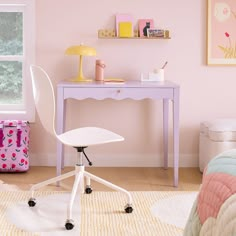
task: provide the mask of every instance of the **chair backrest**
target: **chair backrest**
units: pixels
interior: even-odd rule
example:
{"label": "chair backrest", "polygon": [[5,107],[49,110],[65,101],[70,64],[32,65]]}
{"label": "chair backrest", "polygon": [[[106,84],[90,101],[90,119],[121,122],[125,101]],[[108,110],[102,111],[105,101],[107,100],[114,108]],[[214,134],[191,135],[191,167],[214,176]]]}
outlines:
{"label": "chair backrest", "polygon": [[53,135],[57,135],[55,129],[55,98],[53,86],[51,81],[48,75],[41,67],[33,65],[30,66],[30,71],[32,80],[34,97],[37,112],[41,122],[45,129]]}

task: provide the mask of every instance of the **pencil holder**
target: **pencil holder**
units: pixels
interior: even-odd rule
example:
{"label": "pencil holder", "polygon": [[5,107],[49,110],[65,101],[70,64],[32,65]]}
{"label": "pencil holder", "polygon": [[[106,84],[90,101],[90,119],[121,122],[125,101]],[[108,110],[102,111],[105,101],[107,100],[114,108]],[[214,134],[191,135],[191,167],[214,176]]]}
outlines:
{"label": "pencil holder", "polygon": [[159,69],[157,70],[153,71],[155,72],[149,72],[149,80],[152,81],[164,81],[164,69]]}

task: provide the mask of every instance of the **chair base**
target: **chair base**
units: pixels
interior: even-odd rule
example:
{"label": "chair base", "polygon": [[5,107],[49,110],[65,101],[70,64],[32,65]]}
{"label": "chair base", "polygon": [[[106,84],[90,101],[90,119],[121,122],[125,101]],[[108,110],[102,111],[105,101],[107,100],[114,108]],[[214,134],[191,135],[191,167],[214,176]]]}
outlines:
{"label": "chair base", "polygon": [[[30,188],[31,193],[31,197],[28,202],[29,207],[34,207],[36,204],[36,200],[34,197],[34,191],[50,184],[63,180],[72,176],[75,176],[73,187],[71,192],[70,201],[67,208],[67,219],[65,225],[66,230],[70,230],[74,228],[74,224],[72,214],[72,209],[76,194],[78,189],[79,189],[80,193],[86,193],[88,194],[92,192],[90,181],[91,179],[117,191],[123,192],[127,197],[127,203],[125,206],[125,212],[128,213],[132,213],[133,209],[132,204],[132,198],[130,193],[126,190],[105,180],[86,171],[84,165],[75,165],[75,170],[69,172],[34,185]],[[85,182],[86,186],[84,190],[84,180],[85,178]]]}

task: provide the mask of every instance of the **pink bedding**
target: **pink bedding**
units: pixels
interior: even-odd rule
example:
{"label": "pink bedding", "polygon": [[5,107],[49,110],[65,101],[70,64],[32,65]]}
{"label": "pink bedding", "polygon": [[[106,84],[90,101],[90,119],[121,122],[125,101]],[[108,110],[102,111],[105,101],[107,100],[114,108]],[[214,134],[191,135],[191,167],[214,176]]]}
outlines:
{"label": "pink bedding", "polygon": [[210,161],[208,165],[204,171],[202,184],[197,199],[196,199],[184,231],[184,236],[236,236],[236,149],[227,151],[220,154]]}

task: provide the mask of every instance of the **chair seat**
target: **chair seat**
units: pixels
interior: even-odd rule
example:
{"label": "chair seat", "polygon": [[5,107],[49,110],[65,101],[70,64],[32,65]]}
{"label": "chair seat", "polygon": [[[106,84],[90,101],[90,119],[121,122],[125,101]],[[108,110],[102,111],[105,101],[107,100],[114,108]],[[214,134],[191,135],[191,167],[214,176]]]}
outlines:
{"label": "chair seat", "polygon": [[75,147],[81,147],[93,145],[103,144],[112,142],[123,141],[124,139],[123,137],[115,133],[108,130],[96,127],[81,127],[83,128],[79,128],[68,131],[59,135],[57,135],[58,138],[63,144]]}

